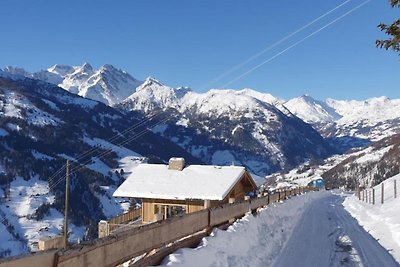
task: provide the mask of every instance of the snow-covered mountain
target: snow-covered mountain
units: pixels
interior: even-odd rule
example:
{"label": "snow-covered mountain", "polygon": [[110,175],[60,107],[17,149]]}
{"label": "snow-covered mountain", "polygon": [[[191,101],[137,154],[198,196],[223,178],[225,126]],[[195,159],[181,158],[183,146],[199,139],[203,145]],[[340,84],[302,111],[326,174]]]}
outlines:
{"label": "snow-covered mountain", "polygon": [[327,171],[322,175],[330,187],[335,188],[341,186],[354,190],[359,186],[370,187],[378,184],[384,180],[400,173],[400,134],[396,134],[389,137],[384,138],[378,141],[374,142],[369,146],[364,149],[348,154],[346,158],[335,166]]}
{"label": "snow-covered mountain", "polygon": [[26,78],[18,73],[13,74],[0,72],[0,250],[0,257],[16,255],[34,249],[34,244],[40,237],[59,234],[63,220],[62,212],[64,207],[63,201],[65,189],[63,176],[65,172],[64,164],[68,158],[71,162],[70,170],[71,176],[71,218],[72,240],[90,238],[96,235],[98,221],[121,213],[129,207],[128,201],[120,202],[111,196],[122,180],[122,174],[129,174],[134,166],[145,160],[152,162],[166,162],[172,156],[181,155],[190,163],[202,163],[178,146],[146,129],[156,125],[140,116],[131,113],[129,117],[102,103],[78,96],[49,83]]}
{"label": "snow-covered mountain", "polygon": [[323,136],[338,139],[355,138],[355,140],[368,140],[375,141],[391,135],[400,132],[400,99],[391,100],[386,97],[380,97],[368,99],[363,101],[349,100],[340,100],[328,99],[324,102],[316,100],[309,96],[301,96],[301,97],[290,100],[283,104],[294,114],[303,120],[313,125]]}
{"label": "snow-covered mountain", "polygon": [[304,94],[303,96],[289,100],[283,104],[294,114],[306,122],[313,124],[320,124],[333,123],[343,117],[339,114],[331,107],[327,103],[320,101],[316,100],[310,96]]}
{"label": "snow-covered mountain", "polygon": [[111,65],[107,64],[96,70],[88,63],[85,63],[81,66],[56,65],[45,70],[43,70],[33,73],[29,73],[20,68],[10,67],[6,67],[3,71],[11,74],[24,76],[40,80],[57,85],[62,88],[72,93],[104,103],[111,106],[122,101],[131,94],[142,82],[137,80],[125,71],[118,69]]}
{"label": "snow-covered mountain", "polygon": [[239,90],[222,90],[214,89],[204,93],[196,93],[187,88],[171,88],[153,79],[148,79],[130,96],[116,107],[125,112],[132,111],[142,112],[147,115],[157,114],[161,111],[169,120],[154,130],[159,134],[169,139],[205,162],[220,165],[240,164],[249,168],[252,172],[262,175],[278,170],[291,167],[309,158],[323,158],[334,151],[323,138],[311,127],[292,114],[283,106],[279,100],[268,94],[263,94],[249,89]]}

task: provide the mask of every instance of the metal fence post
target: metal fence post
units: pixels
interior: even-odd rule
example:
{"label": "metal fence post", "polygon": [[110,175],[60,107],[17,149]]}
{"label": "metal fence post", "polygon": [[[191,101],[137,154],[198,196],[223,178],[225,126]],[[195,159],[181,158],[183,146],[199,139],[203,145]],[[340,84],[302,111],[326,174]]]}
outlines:
{"label": "metal fence post", "polygon": [[372,204],[375,205],[375,190],[373,187],[372,192]]}
{"label": "metal fence post", "polygon": [[384,202],[384,184],[382,181],[381,188],[381,204],[385,203]]}

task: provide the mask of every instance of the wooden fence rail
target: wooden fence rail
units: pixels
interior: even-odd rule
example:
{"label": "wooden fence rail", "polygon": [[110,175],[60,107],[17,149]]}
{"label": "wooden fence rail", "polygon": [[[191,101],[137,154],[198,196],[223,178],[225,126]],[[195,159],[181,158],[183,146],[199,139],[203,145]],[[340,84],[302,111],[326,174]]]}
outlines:
{"label": "wooden fence rail", "polygon": [[128,212],[121,215],[115,217],[107,221],[109,226],[109,232],[111,232],[120,227],[122,223],[123,224],[133,221],[141,217],[141,208],[137,209],[133,209],[128,211]]}
{"label": "wooden fence rail", "polygon": [[[89,243],[75,245],[69,249],[49,252],[36,253],[31,255],[8,259],[0,260],[0,267],[5,267],[36,266],[47,267],[60,266],[65,267],[69,266],[80,267],[86,266],[90,267],[107,266],[115,266],[157,248],[159,248],[185,237],[199,233],[231,220],[242,216],[248,212],[295,195],[301,192],[305,192],[315,190],[311,187],[305,187],[300,190],[282,190],[277,193],[243,201],[231,204],[226,204],[219,207],[207,209],[192,213],[182,215],[158,222],[119,232],[100,239],[97,239]],[[114,222],[119,222],[127,218],[122,217]],[[126,216],[133,216],[134,213]]]}

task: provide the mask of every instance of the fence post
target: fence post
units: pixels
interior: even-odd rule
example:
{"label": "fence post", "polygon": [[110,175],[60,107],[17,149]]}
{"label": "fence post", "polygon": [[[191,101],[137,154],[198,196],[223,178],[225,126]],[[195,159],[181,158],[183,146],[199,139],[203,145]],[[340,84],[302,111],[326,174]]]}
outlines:
{"label": "fence post", "polygon": [[98,238],[102,238],[109,235],[109,223],[107,221],[103,220],[101,220],[98,224]]}
{"label": "fence post", "polygon": [[372,204],[375,205],[375,190],[373,187],[372,192]]}
{"label": "fence post", "polygon": [[357,189],[357,195],[359,200],[361,200],[361,194],[359,186]]}
{"label": "fence post", "polygon": [[397,189],[396,180],[394,180],[394,198],[397,198]]}
{"label": "fence post", "polygon": [[362,197],[361,200],[364,201],[364,191],[362,189],[361,193]]}
{"label": "fence post", "polygon": [[385,203],[384,202],[384,184],[382,181],[381,188],[381,204]]}

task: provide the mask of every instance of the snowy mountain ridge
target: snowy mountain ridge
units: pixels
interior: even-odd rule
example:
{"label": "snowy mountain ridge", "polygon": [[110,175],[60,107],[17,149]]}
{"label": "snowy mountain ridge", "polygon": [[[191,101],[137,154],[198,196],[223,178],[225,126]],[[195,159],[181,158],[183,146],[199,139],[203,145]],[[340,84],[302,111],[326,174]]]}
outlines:
{"label": "snowy mountain ridge", "polygon": [[[33,73],[29,73],[22,68],[12,67],[7,67],[0,71],[2,76],[27,77],[37,79],[57,85],[66,90],[84,97],[99,101],[111,106],[121,104],[134,110],[147,112],[156,109],[164,110],[171,108],[184,112],[195,108],[205,114],[212,111],[228,112],[243,109],[246,104],[254,104],[250,98],[272,105],[288,116],[295,115],[306,122],[312,124],[323,136],[328,137],[348,136],[373,140],[377,140],[383,137],[400,131],[396,125],[400,117],[400,99],[391,100],[385,96],[372,98],[365,100],[342,100],[328,99],[322,102],[306,95],[291,99],[287,101],[277,98],[270,94],[247,88],[240,90],[218,89],[212,89],[204,93],[196,93],[187,87],[173,88],[163,84],[154,78],[149,77],[143,82],[136,79],[126,72],[106,63],[96,71],[88,62],[80,66],[72,66],[57,64],[47,69]],[[243,97],[239,101],[239,96]],[[380,134],[383,130],[384,134]]]}
{"label": "snowy mountain ridge", "polygon": [[109,64],[104,65],[97,70],[95,70],[89,63],[85,63],[81,66],[54,65],[46,70],[42,70],[34,73],[29,73],[22,68],[8,67],[4,68],[3,72],[15,75],[23,76],[40,80],[56,85],[72,93],[101,102],[111,106],[123,100],[131,94],[142,82],[134,78],[128,73]]}
{"label": "snowy mountain ridge", "polygon": [[171,88],[153,79],[147,79],[133,94],[114,107],[127,114],[132,111],[143,113],[148,116],[161,112],[166,116],[170,118],[169,122],[157,128],[155,132],[175,143],[207,163],[219,165],[226,165],[237,164],[245,166],[254,173],[262,175],[278,169],[294,166],[305,159],[325,157],[334,151],[314,129],[290,113],[284,106],[280,104],[280,100],[268,94],[264,94],[250,89],[237,90],[225,89],[212,89],[204,93],[193,92],[188,88]]}
{"label": "snowy mountain ridge", "polygon": [[[400,132],[400,99],[391,100],[385,97],[372,98],[364,101],[328,99],[322,102],[306,95],[292,99],[286,102],[269,94],[246,88],[241,90],[225,89],[212,89],[203,93],[196,92],[187,87],[174,88],[166,85],[155,79],[150,77],[141,82],[135,79],[129,74],[110,65],[105,65],[98,70],[94,70],[90,64],[86,63],[80,66],[55,65],[49,69],[30,74],[21,68],[9,67],[3,69],[3,75],[11,75],[17,77],[30,77],[55,84],[73,93],[102,102],[110,106],[115,106],[126,111],[136,111],[147,114],[156,111],[175,110],[175,116],[181,116],[180,123],[186,124],[187,120],[194,116],[225,116],[238,119],[241,115],[250,118],[254,118],[256,114],[263,114],[268,118],[266,122],[274,119],[274,115],[266,109],[277,109],[288,117],[297,117],[310,124],[335,147],[339,147],[342,152],[354,147],[364,146],[370,142]],[[211,132],[213,127],[206,126]]]}
{"label": "snowy mountain ridge", "polygon": [[283,104],[294,114],[305,121],[313,125],[323,136],[332,137],[348,136],[371,140],[375,141],[391,135],[400,132],[400,99],[390,99],[384,96],[367,99],[362,101],[354,100],[340,100],[328,99],[325,101],[318,101],[309,96],[303,96],[289,100]]}

